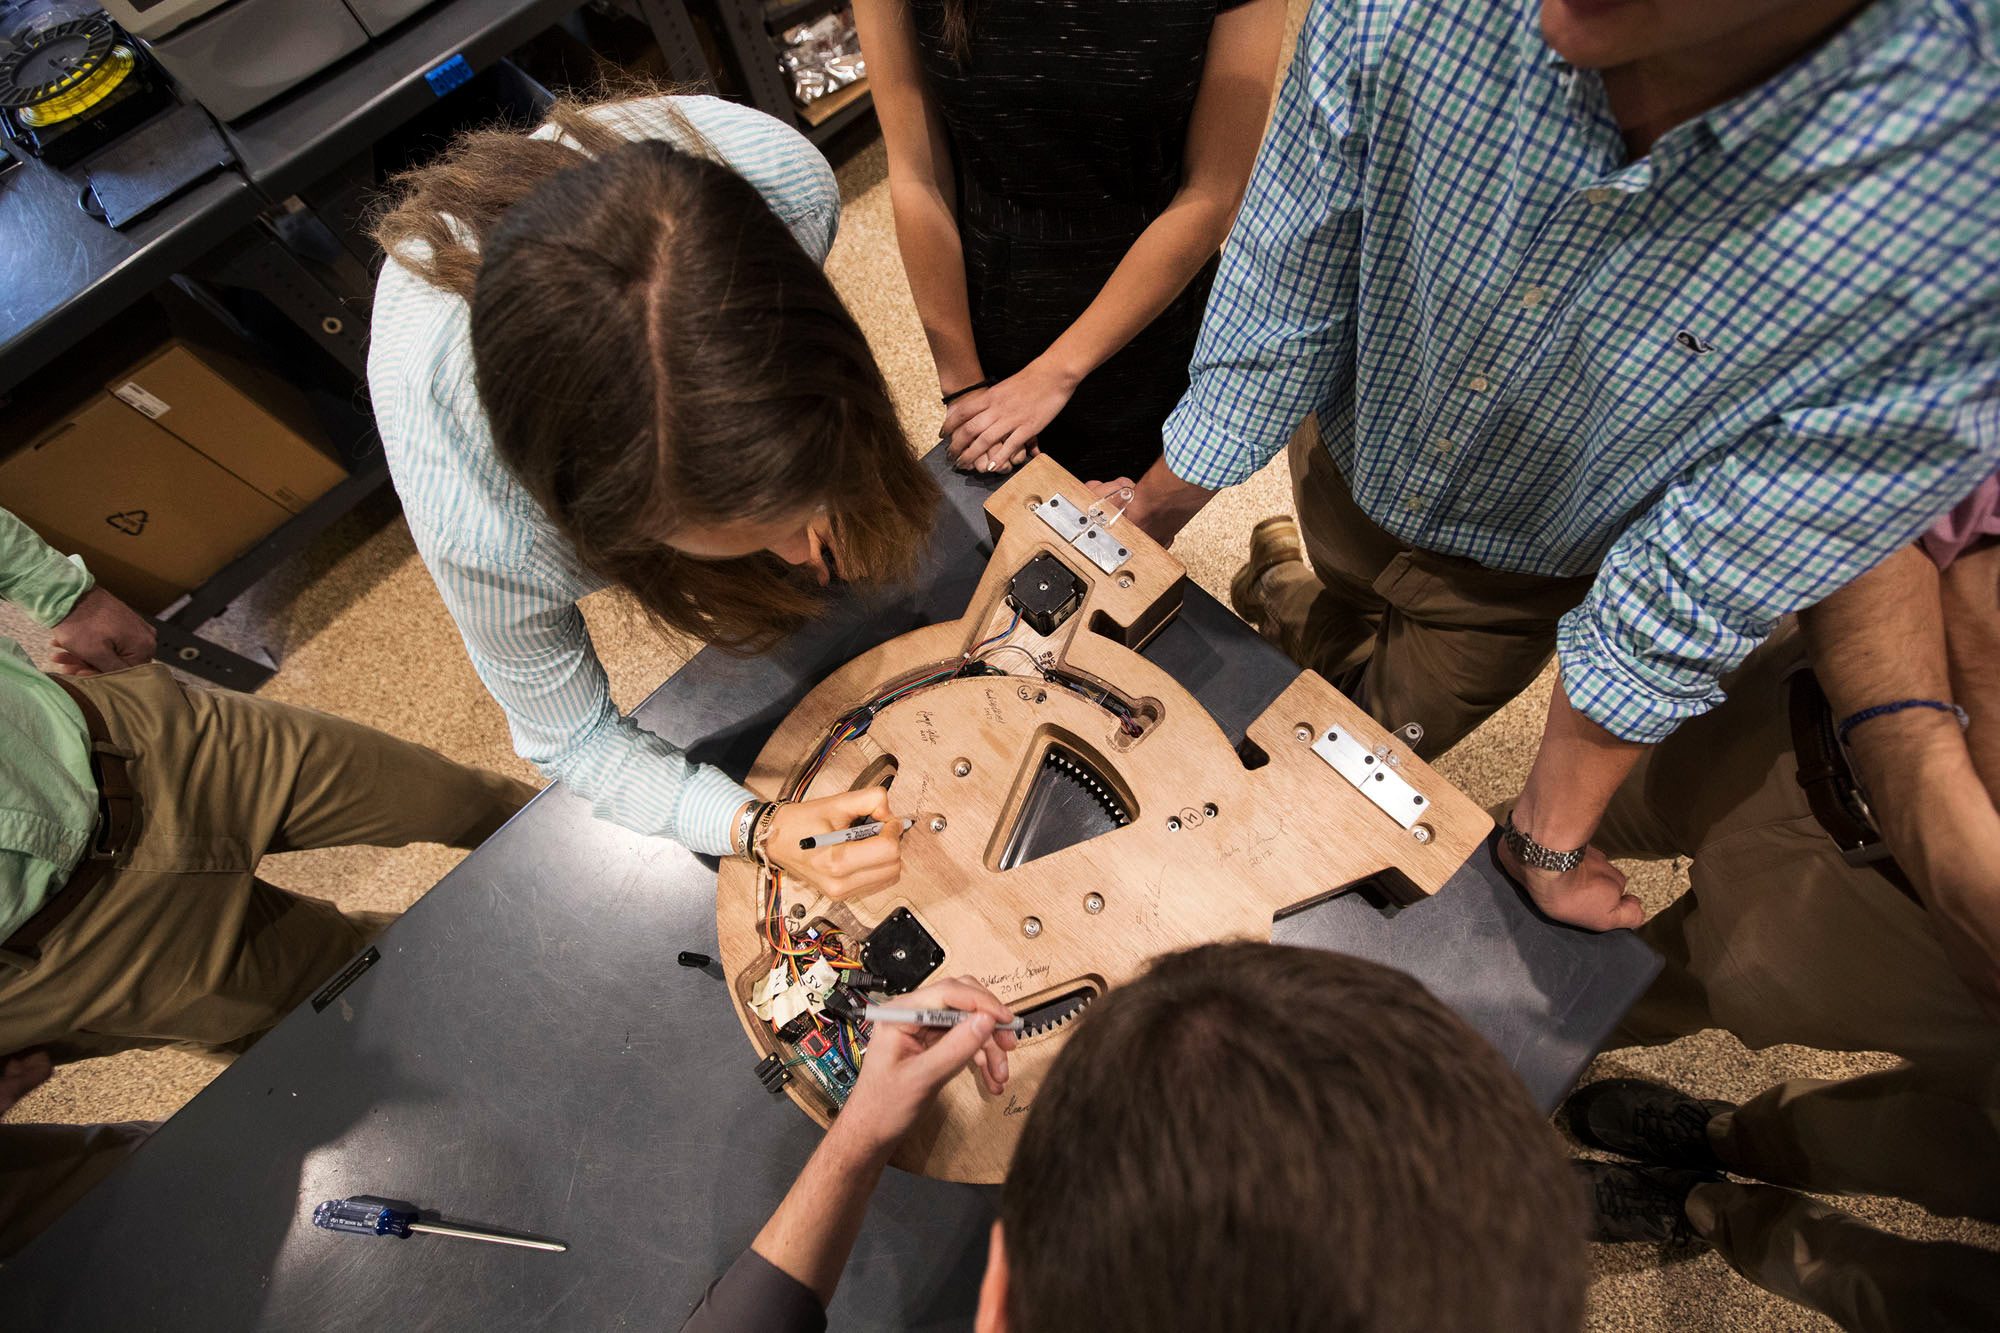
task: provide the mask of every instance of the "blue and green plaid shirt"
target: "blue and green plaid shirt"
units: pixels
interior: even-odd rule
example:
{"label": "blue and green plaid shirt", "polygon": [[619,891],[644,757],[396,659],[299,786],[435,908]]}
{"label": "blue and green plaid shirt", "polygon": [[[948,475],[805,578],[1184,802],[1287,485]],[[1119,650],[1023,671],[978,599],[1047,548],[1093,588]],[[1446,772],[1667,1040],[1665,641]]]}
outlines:
{"label": "blue and green plaid shirt", "polygon": [[1558,648],[1566,691],[1579,710],[1626,740],[1656,741],[1721,698],[1716,682],[1789,612],[1817,601],[1907,542],[1994,469],[2000,441],[1953,429],[1957,409],[2000,376],[2000,0],[1878,0],[1820,48],[1767,83],[1666,134],[1643,160],[1629,161],[1598,76],[1565,65],[1540,37],[1536,0],[1321,0],[1310,15],[1210,300],[1187,395],[1165,427],[1166,462],[1179,477],[1214,488],[1239,482],[1274,455],[1309,412],[1365,512],[1402,541],[1516,572],[1597,576],[1589,597],[1562,621]]}

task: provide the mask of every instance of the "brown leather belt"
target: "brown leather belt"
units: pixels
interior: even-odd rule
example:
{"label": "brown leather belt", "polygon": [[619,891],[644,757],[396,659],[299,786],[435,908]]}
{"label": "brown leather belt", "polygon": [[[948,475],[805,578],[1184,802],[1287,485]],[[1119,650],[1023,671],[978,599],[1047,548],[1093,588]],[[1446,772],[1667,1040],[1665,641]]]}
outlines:
{"label": "brown leather belt", "polygon": [[92,746],[90,764],[98,789],[98,817],[89,848],[63,887],[48,898],[37,912],[0,945],[0,949],[38,958],[40,943],[77,907],[113,866],[114,858],[127,847],[138,825],[138,806],[125,757],[116,750],[101,712],[75,685],[59,676],[50,677],[70,695],[82,714]]}
{"label": "brown leather belt", "polygon": [[1876,828],[1860,788],[1838,742],[1832,710],[1812,670],[1799,670],[1790,677],[1789,707],[1799,783],[1814,817],[1837,847],[1848,864],[1876,872],[1920,907],[1923,903]]}

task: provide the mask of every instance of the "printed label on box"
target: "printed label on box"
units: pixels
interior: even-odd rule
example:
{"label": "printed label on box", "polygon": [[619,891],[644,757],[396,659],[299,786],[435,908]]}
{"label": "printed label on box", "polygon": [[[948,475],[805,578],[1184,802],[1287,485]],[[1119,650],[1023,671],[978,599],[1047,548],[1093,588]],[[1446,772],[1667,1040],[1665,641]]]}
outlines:
{"label": "printed label on box", "polygon": [[129,381],[111,390],[119,399],[151,419],[156,420],[170,410],[170,405],[134,382]]}

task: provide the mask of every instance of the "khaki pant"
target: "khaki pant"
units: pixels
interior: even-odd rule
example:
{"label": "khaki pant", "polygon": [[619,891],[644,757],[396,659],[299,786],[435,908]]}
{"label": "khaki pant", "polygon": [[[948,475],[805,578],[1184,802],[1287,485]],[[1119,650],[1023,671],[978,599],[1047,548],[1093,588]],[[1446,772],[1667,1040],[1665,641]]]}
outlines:
{"label": "khaki pant", "polygon": [[[104,716],[113,742],[127,754],[138,807],[138,832],[102,882],[42,941],[37,958],[0,954],[0,1053],[44,1048],[57,1063],[130,1049],[178,1046],[225,1054],[245,1049],[317,988],[393,918],[379,913],[344,914],[328,902],[285,892],[255,876],[266,852],[363,844],[393,847],[420,841],[470,847],[482,841],[535,793],[527,784],[470,768],[365,726],[244,694],[180,686],[161,665],[80,680],[79,686]],[[131,1137],[109,1132],[62,1149],[76,1169],[50,1165],[40,1174],[89,1186],[106,1154],[121,1156]],[[48,1188],[8,1165],[36,1156],[32,1145],[0,1147],[0,1228],[27,1197]],[[7,1125],[4,1137],[39,1127]]]}
{"label": "khaki pant", "polygon": [[1292,561],[1270,570],[1261,582],[1265,637],[1303,667],[1313,668],[1392,730],[1413,722],[1424,728],[1416,753],[1428,760],[1442,753],[1532,683],[1554,653],[1558,620],[1586,596],[1593,577],[1554,578],[1489,569],[1469,560],[1416,549],[1383,531],[1361,511],[1309,418],[1294,435],[1289,451],[1298,519],[1310,567]]}
{"label": "khaki pant", "polygon": [[180,1045],[225,1052],[243,1049],[293,1008],[388,922],[382,914],[345,915],[325,901],[290,894],[255,877],[265,853],[358,844],[396,846],[422,841],[473,847],[512,815],[535,791],[530,786],[448,761],[431,751],[359,724],[239,693],[182,687],[163,666],[151,666],[83,680],[80,686],[105,717],[114,742],[128,753],[139,808],[137,836],[96,889],[42,942],[39,960],[13,959],[0,966],[0,1052],[45,1048],[57,1063],[129,1049]]}
{"label": "khaki pant", "polygon": [[1972,1247],[1904,1240],[1795,1193],[1877,1194],[1912,1200],[1939,1214],[2000,1221],[2000,1031],[1951,969],[1923,910],[1873,870],[1849,866],[1812,817],[1796,778],[1784,677],[1803,657],[1802,643],[1787,625],[1724,682],[1728,700],[1650,750],[1617,794],[1595,841],[1612,857],[1692,857],[1691,890],[1638,932],[1667,959],[1664,972],[1626,1018],[1612,1045],[1657,1044],[1706,1028],[1725,1028],[1754,1049],[1787,1042],[1834,1050],[1889,1051],[1909,1061],[1900,1068],[1846,1081],[1796,1080],[1772,1089],[1710,1125],[1716,1151],[1730,1171],[1770,1184],[1701,1186],[1690,1200],[1690,1219],[1746,1279],[1821,1311],[1850,1329],[1988,1329],[2000,1322],[2000,1255]]}

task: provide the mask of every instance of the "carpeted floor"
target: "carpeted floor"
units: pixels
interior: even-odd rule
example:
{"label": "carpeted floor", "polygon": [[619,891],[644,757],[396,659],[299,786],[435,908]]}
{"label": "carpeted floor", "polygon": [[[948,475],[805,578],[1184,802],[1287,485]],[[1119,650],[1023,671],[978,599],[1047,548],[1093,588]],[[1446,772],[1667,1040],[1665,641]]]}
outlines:
{"label": "carpeted floor", "polygon": [[[351,517],[237,604],[211,632],[240,651],[268,652],[281,666],[266,695],[345,716],[424,743],[454,758],[528,778],[536,775],[511,752],[501,712],[480,685],[392,500],[384,499]],[[896,250],[880,142],[841,165],[844,224],[827,268],[873,344],[913,442],[929,442],[940,417],[930,363]],[[1823,1330],[1835,1326],[1740,1280],[1712,1255],[1665,1265],[1649,1248],[1598,1247],[1588,1327],[1592,1330]],[[156,1051],[68,1066],[7,1118],[25,1121],[164,1119],[202,1089],[219,1067],[192,1055]],[[1790,1048],[1754,1053],[1712,1034],[1653,1051],[1619,1053],[1598,1060],[1591,1076],[1638,1073],[1719,1098],[1742,1099],[1790,1076],[1838,1077],[1884,1066],[1884,1058],[1829,1055]],[[444,848],[302,852],[269,858],[262,873],[276,883],[356,908],[401,909],[423,894],[459,857]],[[1483,804],[1516,792],[1532,759],[1551,678],[1546,678],[1444,758],[1438,767]],[[1180,538],[1175,551],[1203,587],[1223,598],[1254,520],[1289,507],[1281,464],[1215,501]],[[599,596],[584,608],[620,706],[629,709],[687,657],[608,596]],[[1911,1205],[1851,1200],[1854,1211],[1907,1235],[2000,1243],[1996,1229],[1941,1223]],[[1631,866],[1650,912],[1663,906],[1686,885],[1677,866]],[[0,606],[0,627],[47,663],[46,633]]]}

